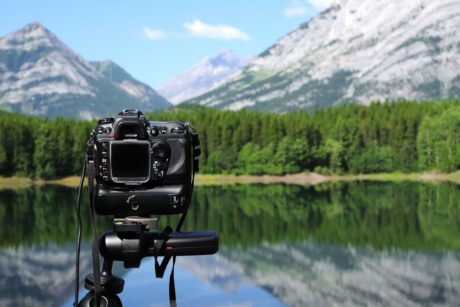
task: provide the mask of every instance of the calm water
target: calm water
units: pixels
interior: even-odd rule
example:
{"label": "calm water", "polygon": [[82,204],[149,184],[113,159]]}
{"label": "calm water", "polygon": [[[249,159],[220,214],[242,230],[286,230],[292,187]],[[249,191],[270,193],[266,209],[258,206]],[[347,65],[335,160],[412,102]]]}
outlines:
{"label": "calm water", "polygon": [[[210,229],[220,233],[220,250],[217,255],[202,257],[183,257],[178,259],[176,277],[178,303],[182,306],[281,306],[285,305],[302,306],[366,306],[458,306],[460,302],[460,189],[453,185],[357,183],[306,187],[276,185],[250,186],[197,187],[184,230]],[[76,225],[74,213],[75,189],[47,186],[14,191],[0,190],[0,306],[71,306],[74,268],[74,244]],[[121,296],[125,306],[168,306],[168,279],[154,279],[153,259],[145,259],[139,269],[125,270],[120,264],[114,268],[115,273],[126,280],[125,289]],[[85,241],[82,250],[81,276],[91,271],[88,222],[86,218]],[[110,230],[110,219],[98,218],[99,231]],[[173,217],[161,217],[161,225],[175,224]],[[86,202],[82,215],[88,216]]]}

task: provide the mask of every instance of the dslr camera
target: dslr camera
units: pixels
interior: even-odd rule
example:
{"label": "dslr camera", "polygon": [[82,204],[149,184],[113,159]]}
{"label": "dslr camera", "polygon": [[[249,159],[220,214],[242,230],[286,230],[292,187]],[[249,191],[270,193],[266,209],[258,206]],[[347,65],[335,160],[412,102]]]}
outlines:
{"label": "dslr camera", "polygon": [[[199,138],[194,128],[189,123],[150,121],[139,110],[123,110],[116,118],[110,117],[99,120],[87,144],[87,152],[79,192],[77,208],[80,208],[81,189],[87,168],[88,170],[88,182],[93,230],[93,274],[89,274],[85,279],[85,288],[90,290],[82,300],[78,302],[78,276],[80,241],[80,228],[78,236],[75,301],[76,306],[100,306],[101,301],[105,307],[122,307],[121,301],[117,294],[123,291],[124,282],[122,278],[112,275],[112,265],[114,261],[122,261],[127,268],[138,268],[143,257],[155,257],[155,274],[157,278],[162,278],[170,259],[173,259],[169,288],[170,302],[175,304],[174,267],[176,256],[209,255],[218,252],[218,234],[212,231],[180,231],[192,197],[195,174],[199,169],[198,159],[200,155]],[[101,215],[114,215],[113,232],[106,232],[97,239],[93,211]],[[158,231],[158,215],[182,214],[175,229],[168,225],[162,231]],[[104,259],[101,273],[99,265],[99,252]],[[156,259],[163,256],[161,263]]]}
{"label": "dslr camera", "polygon": [[99,120],[93,134],[93,141],[88,143],[88,157],[94,161],[96,183],[95,211],[101,215],[113,215],[117,217],[177,214],[186,211],[192,194],[194,173],[198,171],[200,150],[198,135],[190,123],[149,121],[142,112],[135,110],[123,110],[116,118],[110,117]]}

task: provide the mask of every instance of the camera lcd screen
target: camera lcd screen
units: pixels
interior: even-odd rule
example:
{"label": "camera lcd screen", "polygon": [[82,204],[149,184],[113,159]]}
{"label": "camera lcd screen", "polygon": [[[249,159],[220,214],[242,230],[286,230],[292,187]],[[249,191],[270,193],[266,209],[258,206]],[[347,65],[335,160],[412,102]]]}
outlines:
{"label": "camera lcd screen", "polygon": [[140,143],[113,142],[111,145],[111,163],[112,175],[114,179],[130,181],[130,177],[134,181],[141,181],[149,179],[150,146],[149,143],[139,142]]}

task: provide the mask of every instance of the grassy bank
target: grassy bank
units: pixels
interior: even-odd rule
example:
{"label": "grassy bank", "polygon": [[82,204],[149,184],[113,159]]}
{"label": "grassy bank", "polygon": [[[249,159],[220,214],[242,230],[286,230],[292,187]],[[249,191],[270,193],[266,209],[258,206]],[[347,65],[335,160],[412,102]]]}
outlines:
{"label": "grassy bank", "polygon": [[[353,181],[384,181],[397,182],[410,181],[440,183],[445,182],[460,184],[460,171],[447,174],[433,172],[421,173],[393,173],[371,174],[349,175],[323,175],[315,173],[302,173],[279,176],[273,176],[267,175],[259,176],[243,175],[239,176],[231,175],[222,175],[198,174],[195,180],[195,185],[215,185],[238,184],[274,184],[279,183],[283,184],[306,185],[313,185],[325,183]],[[37,180],[21,177],[0,177],[0,189],[13,189],[24,188],[35,185],[42,185],[46,184],[59,185],[70,187],[77,187],[81,178],[74,176],[60,179],[50,180]]]}
{"label": "grassy bank", "polygon": [[0,177],[0,189],[16,189],[28,187],[35,184],[40,184],[40,182],[39,181],[35,181],[31,179],[22,177]]}

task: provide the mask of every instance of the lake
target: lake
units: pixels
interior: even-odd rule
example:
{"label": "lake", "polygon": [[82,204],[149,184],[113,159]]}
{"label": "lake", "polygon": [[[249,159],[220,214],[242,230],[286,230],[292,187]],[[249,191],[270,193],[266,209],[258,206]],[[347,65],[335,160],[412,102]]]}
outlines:
{"label": "lake", "polygon": [[[220,237],[220,249],[217,255],[210,256],[178,258],[176,269],[176,286],[178,305],[185,306],[357,306],[454,306],[458,306],[460,299],[460,188],[450,184],[394,183],[366,183],[331,184],[309,187],[277,185],[198,186],[183,230],[217,230]],[[53,186],[43,186],[16,190],[0,190],[0,306],[72,306],[73,292],[76,222],[74,210],[76,199],[76,189]],[[113,272],[125,279],[125,288],[121,296],[124,306],[169,306],[168,293],[168,270],[164,279],[155,279],[153,260],[147,257],[138,269],[125,270],[118,262]],[[81,260],[81,278],[91,271],[89,217],[86,198],[83,203],[84,233]],[[111,219],[98,217],[98,231],[111,230]],[[175,225],[177,218],[164,216],[159,219],[162,227],[168,224]]]}

